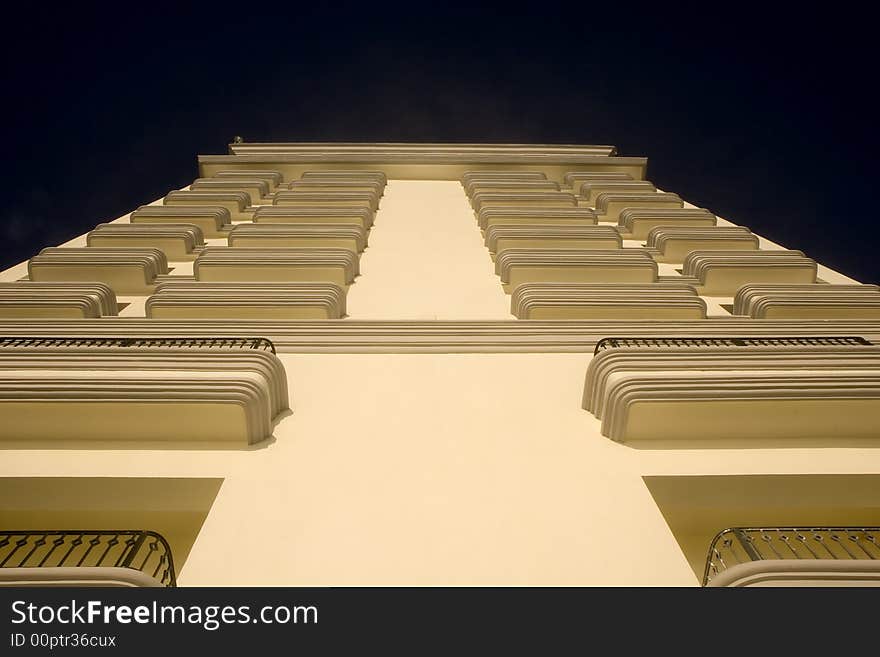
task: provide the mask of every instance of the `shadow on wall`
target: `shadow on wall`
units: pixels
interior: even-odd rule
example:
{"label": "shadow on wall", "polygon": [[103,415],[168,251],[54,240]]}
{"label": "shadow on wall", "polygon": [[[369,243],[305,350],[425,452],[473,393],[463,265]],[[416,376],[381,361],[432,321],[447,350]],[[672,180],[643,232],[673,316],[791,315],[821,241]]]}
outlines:
{"label": "shadow on wall", "polygon": [[880,475],[868,474],[848,475],[769,475],[645,476],[644,481],[698,579],[702,581],[707,556],[712,539],[721,531],[730,527],[880,526]]}
{"label": "shadow on wall", "polygon": [[159,533],[169,542],[178,576],[182,569],[223,482],[223,478],[134,478],[100,477],[0,477],[0,530],[151,530]]}

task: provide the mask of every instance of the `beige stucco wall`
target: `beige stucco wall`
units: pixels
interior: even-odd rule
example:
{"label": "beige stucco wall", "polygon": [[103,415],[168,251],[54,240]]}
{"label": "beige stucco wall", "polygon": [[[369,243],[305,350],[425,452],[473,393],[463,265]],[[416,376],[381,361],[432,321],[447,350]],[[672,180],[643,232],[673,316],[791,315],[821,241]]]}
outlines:
{"label": "beige stucco wall", "polygon": [[[643,448],[615,443],[599,435],[599,421],[579,406],[589,354],[281,354],[288,376],[293,412],[279,421],[273,440],[249,450],[2,450],[0,477],[204,477],[224,480],[178,579],[182,585],[413,585],[417,584],[586,585],[695,585],[699,582],[642,477],[652,475],[831,473],[880,473],[880,452],[870,447],[771,448],[757,441],[752,449]],[[462,190],[455,182],[390,181],[362,262],[362,276],[349,292],[349,315],[358,319],[509,319],[509,298],[503,293]],[[20,277],[21,267],[2,273],[3,281]]]}
{"label": "beige stucco wall", "polygon": [[[289,374],[293,412],[277,425],[274,441],[249,451],[5,450],[0,465],[0,476],[48,476],[213,477],[225,479],[180,575],[181,585],[418,584],[697,585],[697,580],[642,478],[648,475],[831,473],[880,473],[880,455],[875,448],[747,449],[642,449],[615,443],[599,435],[597,419],[579,407],[588,356],[576,354],[310,354],[281,356]],[[697,508],[705,508],[707,491],[702,490]]]}
{"label": "beige stucco wall", "polygon": [[403,319],[407,320],[466,319],[487,320],[512,319],[509,297],[502,290],[467,199],[460,184],[454,181],[394,181],[389,182],[369,238],[369,246],[360,260],[361,276],[349,291],[347,302],[348,315],[354,319]]}

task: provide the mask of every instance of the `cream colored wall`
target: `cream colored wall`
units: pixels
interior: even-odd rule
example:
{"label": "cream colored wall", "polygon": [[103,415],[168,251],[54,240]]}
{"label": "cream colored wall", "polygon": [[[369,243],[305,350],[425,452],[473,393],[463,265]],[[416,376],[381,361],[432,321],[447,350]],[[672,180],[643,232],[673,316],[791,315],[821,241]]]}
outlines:
{"label": "cream colored wall", "polygon": [[[828,448],[680,449],[640,448],[612,442],[599,434],[599,421],[579,406],[589,354],[281,354],[288,373],[293,413],[280,420],[273,441],[248,450],[2,450],[0,477],[211,477],[225,480],[178,579],[182,585],[363,585],[368,584],[695,585],[699,582],[642,478],[647,475],[829,473],[880,473],[880,451],[862,447]],[[508,306],[460,186],[447,182],[391,181],[362,263],[363,276],[349,293],[349,313],[356,318],[508,319]],[[0,278],[12,281],[20,276],[8,269]]]}
{"label": "cream colored wall", "polygon": [[347,314],[354,319],[376,319],[431,320],[441,319],[512,320],[509,298],[503,292],[471,209],[460,184],[454,181],[425,181],[393,180],[388,183],[369,238],[369,244],[360,261],[361,276],[349,290],[347,301]]}
{"label": "cream colored wall", "polygon": [[[641,449],[612,442],[599,434],[599,421],[579,407],[588,356],[577,354],[415,354],[405,355],[285,354],[293,412],[277,425],[274,442],[246,451],[5,450],[0,465],[0,476],[42,476],[217,477],[225,480],[179,577],[182,585],[506,584],[551,585],[697,585],[697,579],[643,480],[644,475],[858,473],[880,473],[880,453],[874,448],[750,449]],[[698,507],[705,504],[707,492],[702,490]]]}

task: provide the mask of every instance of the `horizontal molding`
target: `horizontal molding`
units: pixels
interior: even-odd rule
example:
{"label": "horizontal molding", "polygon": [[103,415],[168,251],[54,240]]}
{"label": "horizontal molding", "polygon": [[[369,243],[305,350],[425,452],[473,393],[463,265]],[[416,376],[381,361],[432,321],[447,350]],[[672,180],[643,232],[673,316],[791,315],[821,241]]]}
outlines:
{"label": "horizontal molding", "polygon": [[383,189],[387,184],[387,177],[383,171],[366,169],[360,170],[320,170],[302,171],[300,179],[305,181],[345,179],[370,179],[380,183]]}
{"label": "horizontal molding", "polygon": [[503,144],[467,143],[345,142],[322,142],[302,143],[270,142],[242,142],[228,144],[229,153],[237,155],[258,154],[306,154],[317,153],[335,156],[354,156],[365,153],[374,153],[392,155],[419,155],[428,157],[445,154],[460,156],[476,154],[483,154],[508,157],[535,153],[547,156],[563,154],[568,155],[609,156],[616,154],[616,146],[610,145]]}
{"label": "horizontal molding", "polygon": [[515,171],[503,170],[484,170],[466,171],[462,173],[460,181],[466,190],[475,183],[496,182],[547,182],[546,174],[541,171]]}
{"label": "horizontal molding", "polygon": [[0,319],[0,336],[191,337],[214,338],[264,337],[271,339],[279,353],[506,353],[527,352],[550,353],[592,353],[599,339],[610,337],[683,337],[706,336],[718,337],[827,336],[859,336],[880,343],[880,320],[756,320],[732,318],[710,318],[702,320],[545,320],[456,321],[302,320],[165,320],[124,317],[109,317],[98,319],[66,320]]}
{"label": "horizontal molding", "polygon": [[534,152],[516,154],[450,153],[421,154],[417,153],[386,153],[365,151],[346,156],[313,152],[294,154],[240,155],[198,155],[200,177],[209,177],[222,170],[239,169],[278,170],[290,181],[306,173],[320,169],[349,171],[362,169],[371,170],[379,169],[390,179],[431,180],[450,180],[459,181],[466,172],[480,170],[541,171],[550,179],[561,182],[566,174],[576,172],[602,172],[625,173],[636,179],[644,178],[648,158],[569,154],[556,154],[550,155]]}

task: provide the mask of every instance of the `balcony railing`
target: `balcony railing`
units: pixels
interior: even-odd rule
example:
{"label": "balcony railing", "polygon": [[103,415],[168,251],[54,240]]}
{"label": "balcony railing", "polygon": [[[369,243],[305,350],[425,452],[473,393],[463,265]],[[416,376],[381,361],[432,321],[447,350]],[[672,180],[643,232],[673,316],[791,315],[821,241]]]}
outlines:
{"label": "balcony railing", "polygon": [[776,346],[807,347],[815,346],[830,347],[873,346],[871,342],[861,336],[811,336],[779,337],[758,336],[754,337],[608,337],[600,339],[596,344],[594,355],[608,349],[617,348],[700,347],[714,348],[725,347],[772,347]]}
{"label": "balcony railing", "polygon": [[73,530],[24,530],[20,531],[0,531],[0,568],[91,568],[112,567],[133,569],[151,577],[167,588],[176,586],[176,577],[171,549],[164,537],[155,532],[141,530],[97,531]]}
{"label": "balcony railing", "polygon": [[199,337],[49,337],[22,337],[0,337],[0,349],[5,348],[137,348],[220,349],[258,350],[276,353],[274,344],[266,338],[225,337],[221,338]]}
{"label": "balcony railing", "polygon": [[880,527],[804,527],[746,528],[738,527],[723,530],[713,540],[708,553],[702,584],[705,586],[720,574],[736,565],[767,560],[830,560],[839,561],[862,560],[880,560]]}

